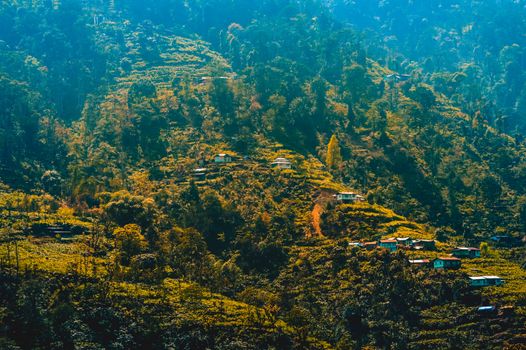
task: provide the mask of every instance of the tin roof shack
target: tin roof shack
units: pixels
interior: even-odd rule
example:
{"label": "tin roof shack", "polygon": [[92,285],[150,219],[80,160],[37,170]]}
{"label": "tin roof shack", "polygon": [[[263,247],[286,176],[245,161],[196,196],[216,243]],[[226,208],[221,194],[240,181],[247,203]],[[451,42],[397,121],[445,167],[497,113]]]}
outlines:
{"label": "tin roof shack", "polygon": [[396,238],[397,243],[402,246],[410,247],[412,245],[413,241],[411,238],[407,237],[398,237],[400,238]]}
{"label": "tin roof shack", "polygon": [[59,223],[50,225],[46,223],[35,223],[29,227],[24,230],[24,233],[34,236],[39,237],[53,237],[62,242],[67,242],[75,240],[77,235],[81,235],[87,232],[89,230],[85,227],[80,225],[60,224]]}
{"label": "tin roof shack", "polygon": [[234,158],[232,155],[224,153],[219,153],[221,154],[217,154],[214,158],[214,163],[219,164],[230,163],[232,162]]}
{"label": "tin roof shack", "polygon": [[436,244],[434,240],[415,240],[412,245],[412,248],[416,250],[427,250],[431,251],[436,249]]}
{"label": "tin roof shack", "polygon": [[431,266],[431,261],[428,259],[416,259],[412,260],[409,260],[409,263],[413,266],[418,267],[422,267],[426,268]]}
{"label": "tin roof shack", "polygon": [[502,247],[512,247],[516,246],[520,243],[520,239],[518,239],[509,235],[498,235],[491,237],[491,239],[492,243],[493,242],[495,246]]}
{"label": "tin roof shack", "polygon": [[493,305],[489,306],[481,306],[476,309],[478,310],[476,310],[479,315],[486,316],[493,316],[497,315],[498,311],[497,307]]}
{"label": "tin roof shack", "polygon": [[49,225],[45,223],[35,223],[29,228],[24,231],[31,235],[39,237],[41,236],[56,237],[65,237],[67,238],[76,235],[84,233],[84,229],[79,226],[73,226],[65,224],[61,224]]}
{"label": "tin roof shack", "polygon": [[291,161],[285,158],[277,158],[271,163],[272,167],[280,169],[290,169],[292,168],[292,164]]}
{"label": "tin roof shack", "polygon": [[503,285],[505,281],[501,278],[497,276],[475,276],[473,277],[469,277],[471,286],[476,287],[498,286]]}
{"label": "tin roof shack", "polygon": [[395,73],[393,74],[389,74],[384,76],[385,81],[392,83],[404,82],[410,79],[411,77],[411,75],[407,74],[399,74]]}
{"label": "tin roof shack", "polygon": [[481,255],[480,249],[471,247],[457,247],[452,251],[452,255],[457,258],[479,258]]}
{"label": "tin roof shack", "polygon": [[398,242],[394,239],[388,239],[386,240],[380,240],[379,245],[380,247],[388,249],[392,252],[396,251],[397,249],[397,244]]}
{"label": "tin roof shack", "polygon": [[195,179],[200,180],[205,180],[207,175],[208,169],[204,168],[197,168],[192,171],[192,175]]}
{"label": "tin roof shack", "polygon": [[461,260],[457,258],[453,257],[439,257],[433,261],[433,265],[435,269],[459,269],[461,266]]}
{"label": "tin roof shack", "polygon": [[350,203],[361,202],[366,201],[364,197],[356,193],[352,192],[340,192],[334,196],[337,201],[344,203]]}

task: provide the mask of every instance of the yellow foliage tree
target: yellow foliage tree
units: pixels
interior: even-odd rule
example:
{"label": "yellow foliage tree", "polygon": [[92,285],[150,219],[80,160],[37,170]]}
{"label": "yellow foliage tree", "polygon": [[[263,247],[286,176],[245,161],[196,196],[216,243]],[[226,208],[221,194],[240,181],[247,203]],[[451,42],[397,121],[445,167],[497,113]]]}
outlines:
{"label": "yellow foliage tree", "polygon": [[326,164],[329,169],[334,169],[338,167],[342,161],[342,158],[338,139],[337,139],[336,135],[332,135],[332,136],[329,142],[327,151],[326,160]]}

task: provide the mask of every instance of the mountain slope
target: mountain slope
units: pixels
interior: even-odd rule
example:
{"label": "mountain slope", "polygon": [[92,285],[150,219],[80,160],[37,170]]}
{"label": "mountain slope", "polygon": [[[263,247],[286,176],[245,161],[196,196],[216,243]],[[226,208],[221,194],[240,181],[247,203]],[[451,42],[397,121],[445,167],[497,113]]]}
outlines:
{"label": "mountain slope", "polygon": [[[318,349],[390,348],[394,349],[501,348],[521,344],[525,319],[524,248],[518,244],[526,226],[526,163],[524,142],[494,128],[482,113],[466,114],[418,72],[418,64],[408,76],[367,55],[365,47],[378,45],[334,18],[320,2],[272,1],[195,1],[164,0],[154,3],[61,2],[1,5],[1,17],[11,24],[0,33],[7,46],[0,48],[0,87],[7,97],[1,100],[0,128],[3,148],[0,173],[0,266],[2,283],[0,345],[13,349],[87,347],[117,349],[127,348]],[[481,246],[482,258],[463,261],[460,270],[444,271],[413,266],[408,259],[430,259],[449,255],[455,246]],[[355,243],[394,237],[436,240],[436,250],[404,249],[360,249]],[[468,275],[497,274],[506,280],[504,287],[470,288]],[[364,194],[363,203],[338,203],[333,196],[344,190]],[[514,243],[509,246],[486,245],[494,235],[509,235]],[[495,305],[502,311],[488,318],[477,313],[478,305]],[[281,169],[273,164],[278,157],[290,161],[290,169]]]}

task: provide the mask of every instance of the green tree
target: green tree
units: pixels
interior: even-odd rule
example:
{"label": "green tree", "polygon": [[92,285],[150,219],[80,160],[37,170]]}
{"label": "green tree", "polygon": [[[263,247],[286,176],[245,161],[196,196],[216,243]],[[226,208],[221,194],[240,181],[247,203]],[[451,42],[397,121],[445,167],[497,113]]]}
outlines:
{"label": "green tree", "polygon": [[327,84],[322,78],[318,77],[314,79],[311,85],[312,92],[314,93],[315,99],[315,113],[317,117],[323,118],[325,114],[326,110],[327,98],[327,88],[328,90]]}
{"label": "green tree", "polygon": [[110,200],[104,207],[104,212],[108,218],[118,225],[122,226],[133,223],[139,225],[144,229],[150,227],[154,219],[155,204],[152,199],[147,198],[140,196],[135,196],[126,191],[122,191],[111,194]]}
{"label": "green tree", "polygon": [[521,197],[519,200],[518,215],[518,219],[520,227],[523,231],[524,232],[526,232],[526,197]]}
{"label": "green tree", "polygon": [[176,277],[184,277],[189,280],[204,283],[210,282],[212,275],[212,271],[213,257],[207,249],[207,245],[201,233],[192,228],[188,229],[183,229],[176,227],[167,231],[161,235],[162,242],[161,246],[161,250],[168,264],[172,269]]}
{"label": "green tree", "polygon": [[122,227],[120,227],[114,230],[115,246],[117,252],[117,256],[120,263],[126,266],[130,263],[132,258],[142,252],[146,245],[145,237],[141,234],[141,229],[138,225],[134,224],[129,224]]}
{"label": "green tree", "polygon": [[412,89],[411,92],[412,98],[421,105],[424,110],[428,110],[434,106],[436,102],[436,97],[434,91],[430,87],[420,83],[417,87]]}
{"label": "green tree", "polygon": [[491,255],[491,250],[488,243],[486,242],[482,242],[480,245],[481,256],[484,257],[490,257]]}
{"label": "green tree", "polygon": [[368,87],[372,84],[372,82],[367,73],[367,71],[362,65],[354,64],[344,69],[342,84],[344,99],[348,107],[347,117],[351,123],[355,123],[356,114],[354,110],[356,104],[366,95]]}

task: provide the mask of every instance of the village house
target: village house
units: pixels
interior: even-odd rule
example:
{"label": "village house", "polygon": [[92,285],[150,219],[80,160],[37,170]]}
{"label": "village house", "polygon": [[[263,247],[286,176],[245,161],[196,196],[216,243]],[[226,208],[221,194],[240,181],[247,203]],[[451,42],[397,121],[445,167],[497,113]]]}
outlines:
{"label": "village house", "polygon": [[479,258],[481,255],[480,249],[471,247],[457,247],[452,251],[452,255],[455,257],[460,258]]}
{"label": "village house", "polygon": [[214,163],[222,164],[223,163],[229,163],[233,161],[233,157],[231,155],[224,153],[220,153],[222,154],[217,154],[214,158]]}
{"label": "village house", "polygon": [[481,306],[477,308],[477,313],[485,315],[491,314],[495,314],[498,310],[496,306],[492,305],[490,306]]}
{"label": "village house", "polygon": [[208,171],[208,169],[204,168],[197,168],[192,171],[192,176],[197,179],[200,180],[204,180]]}
{"label": "village house", "polygon": [[282,169],[291,169],[292,167],[292,162],[285,158],[277,158],[271,163],[272,167]]}
{"label": "village house", "polygon": [[359,242],[349,242],[349,247],[352,247],[350,248],[355,247],[362,248],[364,247],[363,243]]}
{"label": "village house", "polygon": [[509,235],[497,235],[492,237],[491,236],[491,240],[495,245],[503,247],[511,247],[516,245],[519,240]]}
{"label": "village house", "polygon": [[436,249],[436,245],[434,240],[414,240],[412,244],[412,248],[416,250],[434,250]]}
{"label": "village house", "polygon": [[412,242],[413,242],[411,238],[407,237],[398,237],[400,238],[396,238],[398,244],[400,245],[407,246],[411,246]]}
{"label": "village house", "polygon": [[58,225],[54,226],[49,226],[45,229],[49,232],[49,234],[54,236],[59,235],[59,236],[70,235],[72,234],[72,231],[65,225]]}
{"label": "village house", "polygon": [[364,197],[360,195],[353,192],[340,192],[334,196],[338,202],[348,203],[361,202],[365,201]]}
{"label": "village house", "polygon": [[384,240],[380,240],[379,242],[379,245],[380,247],[388,249],[393,252],[397,250],[397,241],[394,239],[388,239]]}
{"label": "village house", "polygon": [[433,261],[433,265],[435,269],[459,269],[461,266],[461,260],[457,258],[453,257],[439,257]]}
{"label": "village house", "polygon": [[398,78],[398,74],[386,74],[388,75],[384,75],[386,76],[384,77],[386,81],[391,82],[396,81]]}
{"label": "village house", "polygon": [[500,277],[496,276],[478,276],[474,277],[469,277],[471,286],[476,287],[498,286],[499,286],[505,283],[504,282]]}
{"label": "village house", "polygon": [[407,74],[398,74],[394,73],[396,74],[389,74],[385,76],[385,80],[388,82],[404,82],[410,79],[411,76]]}

